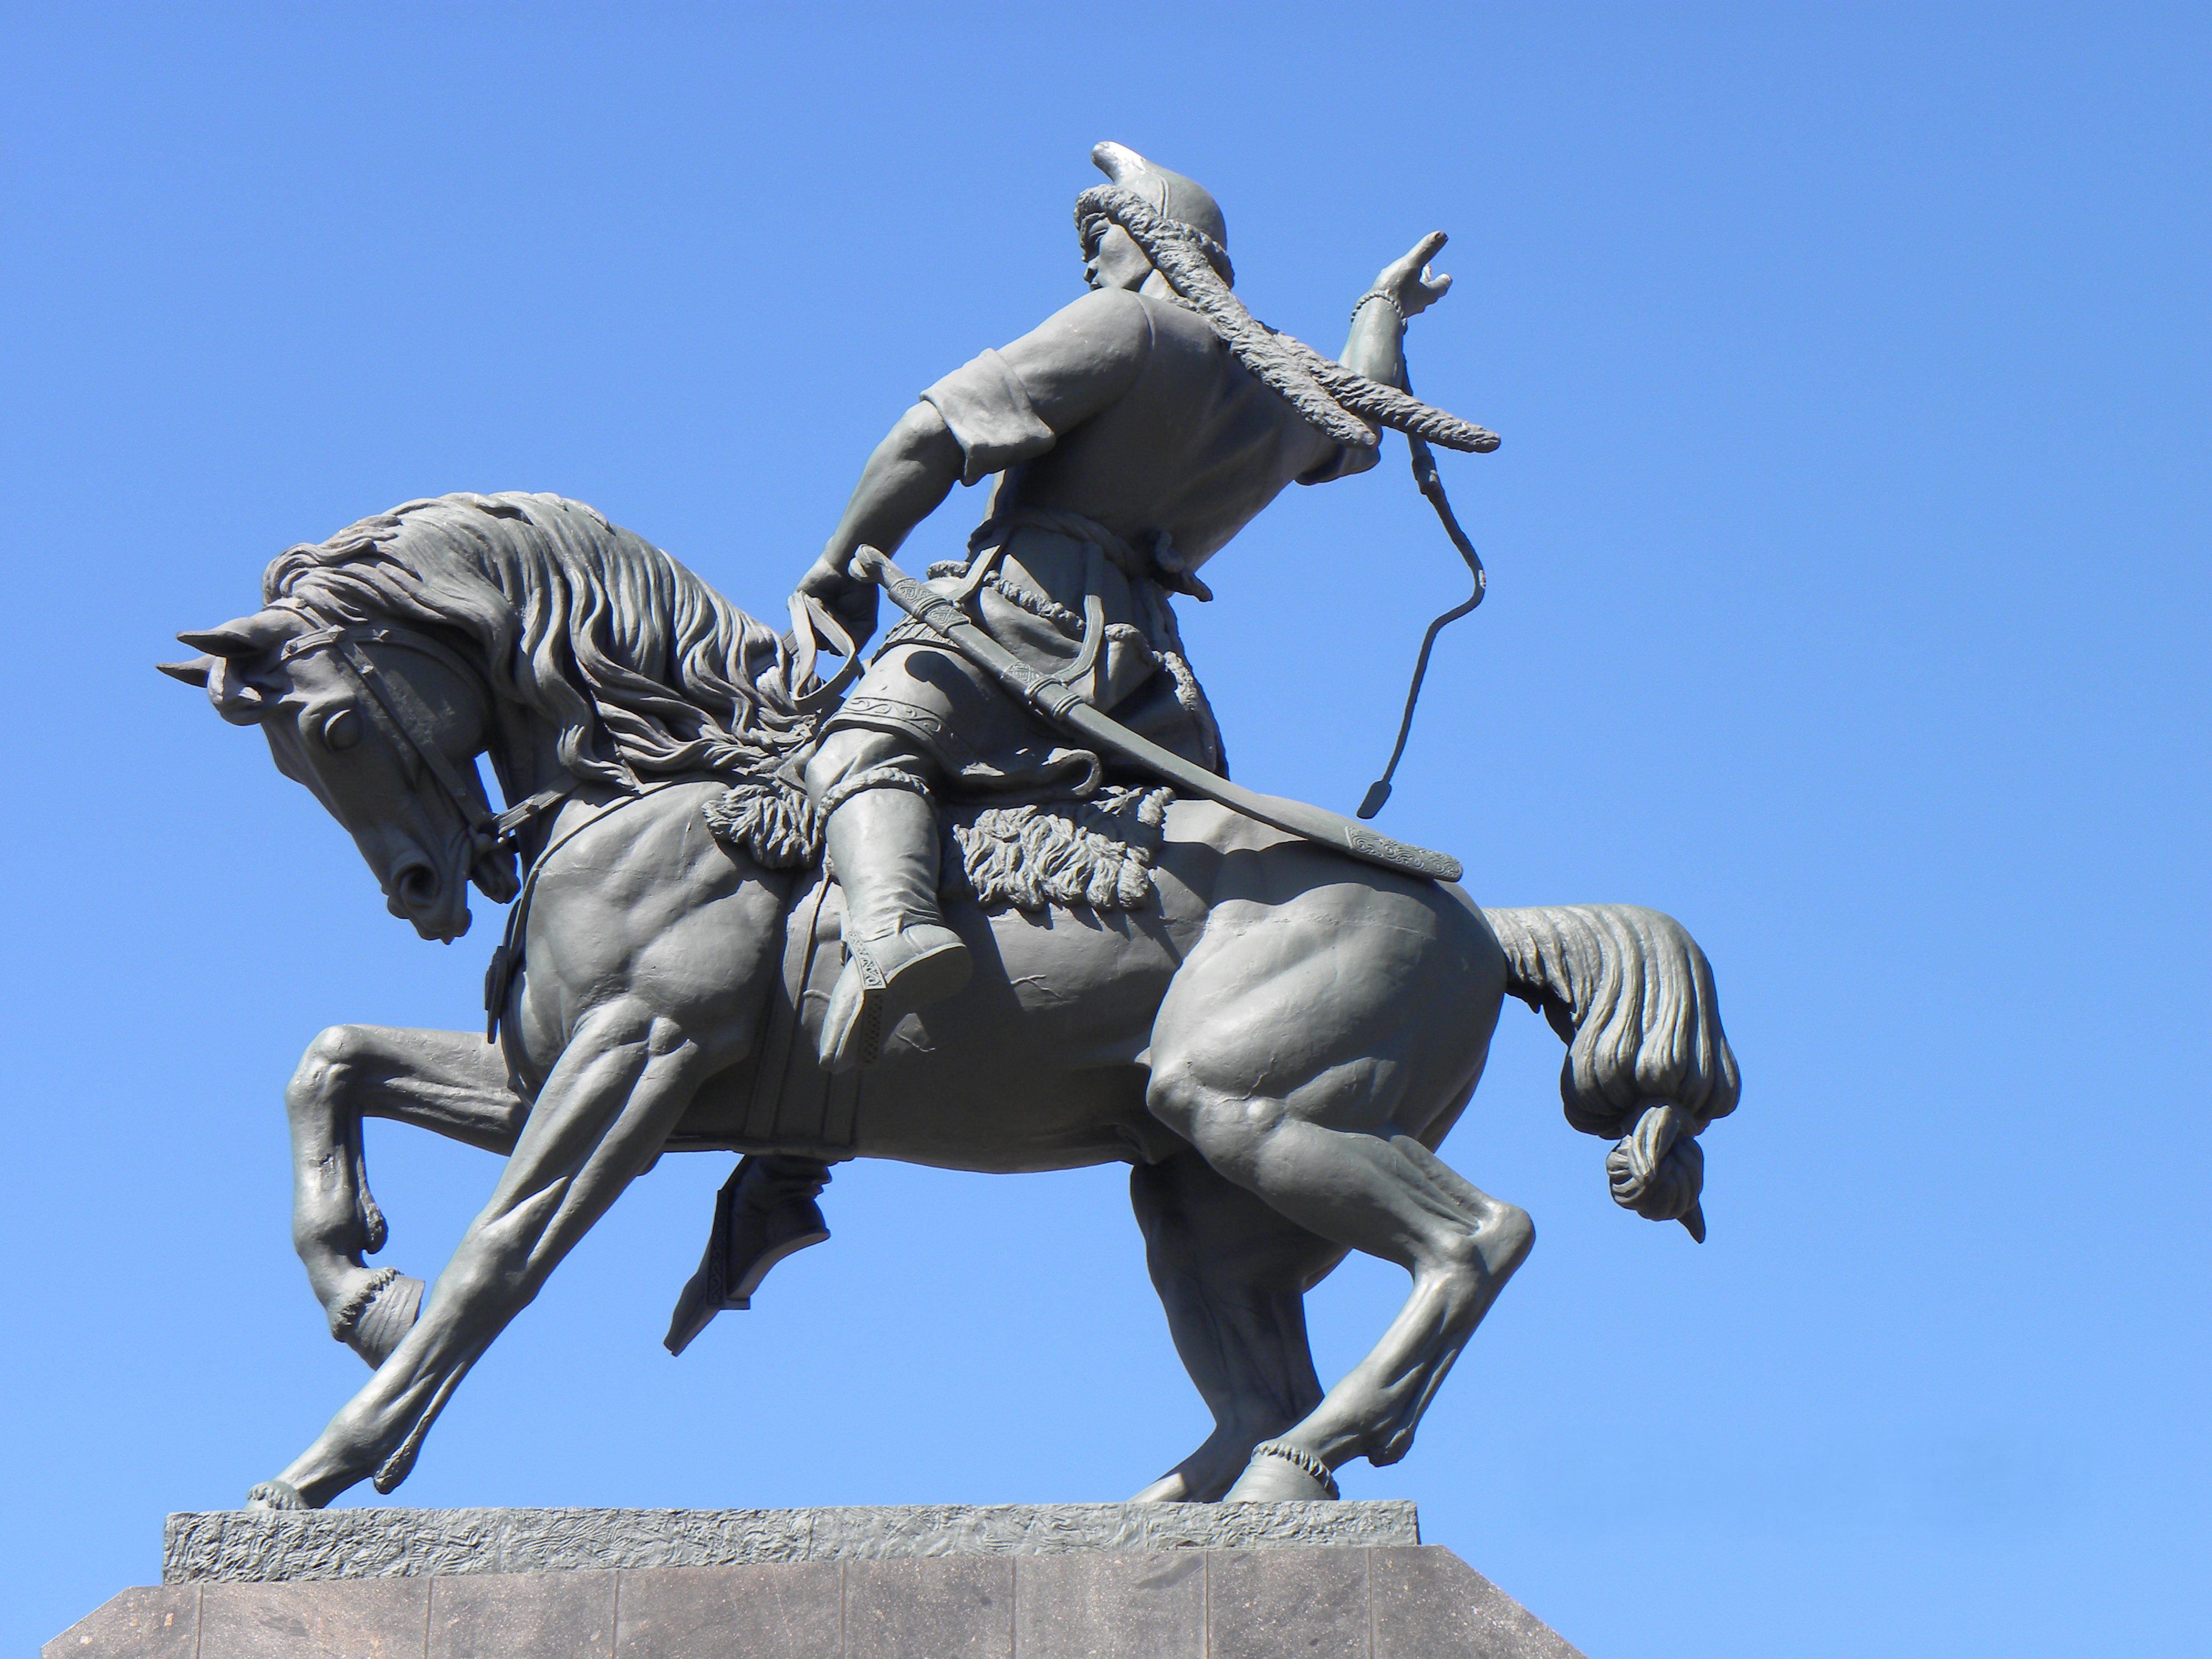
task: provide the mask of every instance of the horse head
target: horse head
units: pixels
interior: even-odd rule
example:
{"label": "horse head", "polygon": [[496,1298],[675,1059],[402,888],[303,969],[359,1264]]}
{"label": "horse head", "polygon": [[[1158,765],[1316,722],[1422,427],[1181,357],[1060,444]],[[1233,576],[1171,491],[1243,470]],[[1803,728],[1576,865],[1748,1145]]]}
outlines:
{"label": "horse head", "polygon": [[421,937],[451,942],[471,924],[465,890],[471,880],[497,902],[514,898],[518,885],[512,854],[500,848],[490,832],[493,813],[475,763],[494,734],[495,714],[484,674],[450,645],[416,629],[326,622],[302,606],[281,605],[178,639],[203,654],[187,662],[159,665],[171,677],[204,688],[217,713],[232,724],[259,726],[280,772],[307,787],[349,833],[381,887],[392,914],[411,922]]}
{"label": "horse head", "polygon": [[[428,497],[357,521],[323,541],[287,548],[263,572],[264,610],[180,639],[200,655],[164,671],[205,690],[226,720],[263,728],[279,769],[311,790],[354,838],[395,913],[428,938],[452,940],[469,926],[465,890],[471,881],[496,902],[514,899],[520,885],[508,839],[579,787],[634,793],[647,778],[751,774],[781,763],[808,742],[822,696],[811,657],[730,604],[664,552],[582,504],[551,495],[511,493]],[[495,819],[475,763],[488,750],[509,808]]]}

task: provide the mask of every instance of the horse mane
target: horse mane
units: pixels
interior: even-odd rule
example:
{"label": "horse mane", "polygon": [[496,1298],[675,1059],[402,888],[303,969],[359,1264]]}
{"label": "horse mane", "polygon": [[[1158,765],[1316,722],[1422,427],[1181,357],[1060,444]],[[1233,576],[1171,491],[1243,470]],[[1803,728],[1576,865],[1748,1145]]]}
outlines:
{"label": "horse mane", "polygon": [[665,553],[581,503],[548,494],[508,492],[489,495],[464,493],[414,501],[353,524],[321,543],[296,544],[274,558],[263,574],[264,604],[284,603],[352,626],[386,621],[455,630],[478,646],[491,687],[559,726],[558,757],[572,774],[629,788],[645,776],[704,772],[749,775],[773,769],[811,736],[811,721],[796,705],[813,680],[799,672],[781,635],[740,611]]}

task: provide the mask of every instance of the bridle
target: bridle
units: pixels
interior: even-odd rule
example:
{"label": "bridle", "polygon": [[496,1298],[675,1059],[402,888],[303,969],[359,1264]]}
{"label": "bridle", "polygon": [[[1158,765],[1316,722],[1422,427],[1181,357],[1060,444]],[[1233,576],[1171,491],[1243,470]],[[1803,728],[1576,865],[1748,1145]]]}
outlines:
{"label": "bridle", "polygon": [[[362,625],[321,623],[285,642],[277,653],[280,665],[325,650],[367,695],[361,704],[369,717],[404,751],[411,751],[472,838],[478,860],[513,848],[526,828],[566,801],[580,786],[574,777],[496,814],[476,804],[483,798],[438,745],[434,719],[404,681],[384,675],[363,647],[381,644],[414,652],[445,666],[485,693],[487,711],[497,708],[497,697],[482,669],[427,634],[392,623]],[[496,1042],[508,987],[520,962],[523,928],[539,872],[556,851],[610,813],[684,781],[671,780],[649,787],[637,787],[540,850],[525,873],[486,975],[487,1042]],[[793,629],[786,642],[798,657],[798,679],[812,674],[820,642],[846,659],[839,672],[797,701],[799,713],[814,714],[835,699],[860,672],[864,661],[848,632],[812,597],[795,593],[792,599]]]}
{"label": "bridle", "polygon": [[428,635],[392,623],[368,625],[323,624],[288,641],[278,652],[279,665],[325,650],[367,695],[361,704],[367,714],[404,752],[411,751],[472,839],[478,859],[510,849],[524,830],[574,792],[575,780],[538,793],[502,812],[492,813],[482,793],[440,748],[434,718],[405,681],[384,674],[363,647],[386,644],[425,656],[478,687],[485,694],[488,714],[496,708],[497,699],[482,670]]}
{"label": "bridle", "polygon": [[[487,710],[495,709],[499,700],[483,670],[428,635],[394,623],[354,625],[320,623],[311,614],[286,605],[316,626],[285,642],[277,654],[280,665],[317,651],[327,651],[367,695],[363,705],[369,716],[404,752],[411,751],[471,836],[481,857],[513,849],[525,830],[576,792],[576,779],[542,791],[495,815],[477,804],[483,798],[437,744],[434,719],[404,681],[385,676],[362,647],[382,644],[411,651],[439,663],[484,692]],[[811,691],[793,699],[796,713],[812,715],[837,699],[866,664],[854,642],[822,605],[809,595],[793,593],[791,603],[793,629],[785,639],[796,657],[794,678],[803,680],[813,673],[820,643],[844,659],[842,669]]]}

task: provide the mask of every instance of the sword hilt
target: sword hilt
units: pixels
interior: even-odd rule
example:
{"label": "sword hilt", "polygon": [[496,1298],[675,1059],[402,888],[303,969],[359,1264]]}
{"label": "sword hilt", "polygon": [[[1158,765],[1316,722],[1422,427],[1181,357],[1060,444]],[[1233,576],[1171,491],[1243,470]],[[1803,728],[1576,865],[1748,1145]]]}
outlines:
{"label": "sword hilt", "polygon": [[970,657],[983,653],[983,665],[1048,719],[1064,724],[1073,706],[1084,702],[1080,695],[1063,681],[1042,674],[996,643],[957,603],[900,569],[880,550],[864,544],[855,550],[853,563],[858,574],[880,585],[897,606],[948,640],[967,645]]}

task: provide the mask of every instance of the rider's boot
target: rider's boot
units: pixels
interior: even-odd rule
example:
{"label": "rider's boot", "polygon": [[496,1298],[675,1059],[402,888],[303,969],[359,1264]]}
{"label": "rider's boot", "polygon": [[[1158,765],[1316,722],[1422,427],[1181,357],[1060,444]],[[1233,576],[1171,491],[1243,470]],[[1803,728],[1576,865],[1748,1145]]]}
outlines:
{"label": "rider's boot", "polygon": [[680,1354],[720,1311],[749,1310],[751,1296],[773,1266],[802,1249],[825,1241],[830,1235],[817,1199],[830,1178],[830,1166],[816,1159],[786,1154],[747,1154],[718,1194],[710,1235],[699,1269],[681,1291],[664,1344],[672,1354]]}
{"label": "rider's boot", "polygon": [[843,894],[844,965],[830,999],[819,1039],[820,1060],[834,1073],[872,1065],[879,1059],[884,1041],[905,1016],[962,990],[970,975],[970,954],[958,935],[946,926],[937,900],[939,845],[937,816],[927,797],[908,787],[864,787],[836,805],[824,824],[825,842]]}

